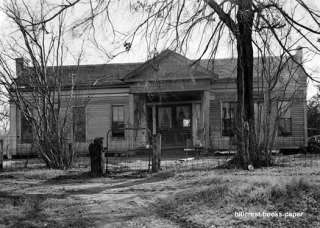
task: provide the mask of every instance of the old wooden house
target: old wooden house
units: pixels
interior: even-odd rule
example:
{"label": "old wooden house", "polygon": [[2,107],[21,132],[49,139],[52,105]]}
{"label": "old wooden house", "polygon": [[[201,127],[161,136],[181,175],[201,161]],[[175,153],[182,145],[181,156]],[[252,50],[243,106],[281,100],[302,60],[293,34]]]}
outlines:
{"label": "old wooden house", "polygon": [[[66,94],[70,93],[71,82],[75,84],[73,92],[76,98],[70,110],[71,114],[71,123],[70,140],[76,144],[79,151],[87,152],[88,144],[96,137],[103,137],[105,146],[112,150],[124,150],[144,147],[149,143],[148,130],[151,134],[162,133],[162,148],[183,148],[191,145],[201,145],[207,150],[228,150],[234,146],[232,141],[235,110],[236,92],[236,59],[217,59],[213,61],[202,60],[195,62],[173,51],[165,50],[153,58],[143,63],[112,64],[69,66],[63,66],[65,77],[64,87]],[[294,61],[290,60],[281,71],[281,78],[272,89],[272,96],[285,103],[289,104],[285,111],[278,117],[275,148],[295,148],[305,145],[307,136],[306,115],[306,76],[296,61],[302,62],[302,51],[298,49]],[[32,131],[14,103],[10,103],[10,150],[11,155],[27,154],[32,152]],[[261,106],[266,98],[266,92],[271,82],[263,78],[262,69],[259,65],[259,61],[255,60],[254,87],[255,108],[257,114],[265,113]],[[21,59],[16,59],[18,78],[23,76],[23,71],[27,68]],[[277,57],[271,57],[267,59],[277,59]],[[257,125],[258,131],[263,129]],[[277,101],[272,104],[277,106]]]}

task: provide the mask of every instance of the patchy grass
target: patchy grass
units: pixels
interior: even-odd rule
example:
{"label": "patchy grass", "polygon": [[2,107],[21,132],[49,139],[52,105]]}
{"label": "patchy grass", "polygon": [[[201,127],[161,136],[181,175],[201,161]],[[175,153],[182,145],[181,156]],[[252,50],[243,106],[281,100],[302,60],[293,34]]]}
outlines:
{"label": "patchy grass", "polygon": [[[303,179],[292,178],[289,182],[284,182],[277,180],[273,183],[269,181],[265,182],[260,182],[235,179],[213,178],[213,184],[208,183],[208,179],[202,184],[207,183],[206,187],[199,187],[178,193],[168,198],[160,200],[155,204],[154,209],[157,214],[163,217],[174,221],[180,224],[184,227],[213,227],[217,226],[246,227],[318,227],[320,223],[320,193],[316,187]],[[238,212],[242,212],[242,216],[235,216]],[[251,213],[260,213],[261,215],[253,214]]]}
{"label": "patchy grass", "polygon": [[[42,195],[13,195],[0,193],[0,205],[2,205],[0,212],[1,216],[0,217],[0,223],[6,227],[89,227],[90,225],[89,220],[82,219],[80,215],[76,216],[71,220],[60,215],[58,219],[48,217],[47,214],[43,213],[43,205],[51,199],[50,196]],[[56,201],[56,199],[53,200]]]}
{"label": "patchy grass", "polygon": [[[166,227],[170,228],[181,227],[304,227],[320,227],[320,191],[317,190],[320,184],[319,166],[307,166],[308,162],[295,160],[295,166],[290,163],[281,167],[272,167],[248,171],[233,169],[209,169],[163,171],[157,174],[137,173],[116,174],[111,177],[92,178],[88,172],[88,168],[75,168],[68,171],[41,169],[29,169],[0,173],[0,227],[149,227],[155,228]],[[283,217],[273,216],[269,213],[282,213]],[[284,214],[302,212],[301,217],[296,214]],[[264,216],[256,214],[265,212]]]}

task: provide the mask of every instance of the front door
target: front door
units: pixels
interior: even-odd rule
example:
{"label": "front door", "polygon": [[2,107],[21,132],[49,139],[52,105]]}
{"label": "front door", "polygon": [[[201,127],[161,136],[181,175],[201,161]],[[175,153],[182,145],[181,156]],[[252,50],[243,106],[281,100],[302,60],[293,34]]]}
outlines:
{"label": "front door", "polygon": [[192,142],[192,104],[186,104],[182,105],[175,105],[157,106],[157,128],[159,133],[161,133],[163,146],[185,146]]}

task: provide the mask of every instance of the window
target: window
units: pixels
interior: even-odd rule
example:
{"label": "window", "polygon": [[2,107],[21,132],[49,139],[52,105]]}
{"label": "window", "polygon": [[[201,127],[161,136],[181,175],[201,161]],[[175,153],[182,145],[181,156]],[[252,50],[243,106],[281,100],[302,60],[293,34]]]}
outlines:
{"label": "window", "polygon": [[50,123],[50,127],[52,131],[52,132],[57,133],[58,133],[57,130],[58,123],[59,119],[59,110],[56,108],[54,108],[53,112],[49,112],[49,117],[48,117],[51,124]]}
{"label": "window", "polygon": [[292,134],[292,122],[290,106],[289,102],[285,101],[278,103],[279,118],[278,133],[279,136],[291,136]]}
{"label": "window", "polygon": [[223,103],[222,104],[222,136],[234,136],[235,132],[235,119],[236,107],[236,103],[234,102],[225,102]]}
{"label": "window", "polygon": [[191,106],[189,105],[185,105],[187,106],[178,106],[176,107],[176,111],[177,127],[182,128],[187,128],[191,127]]}
{"label": "window", "polygon": [[73,110],[73,116],[72,114],[73,120],[73,138],[75,142],[85,142],[86,140],[86,116],[85,107],[73,107],[72,112]]}
{"label": "window", "polygon": [[125,126],[124,121],[124,106],[122,105],[116,105],[112,106],[112,137],[124,137],[125,135],[124,130]]}
{"label": "window", "polygon": [[21,115],[21,143],[32,143],[33,139],[33,135],[32,126],[31,124],[23,114],[22,112]]}
{"label": "window", "polygon": [[264,123],[265,113],[264,105],[263,101],[255,101],[254,104],[254,109],[255,123],[255,127],[257,132],[261,132],[259,131],[263,129],[261,129]]}
{"label": "window", "polygon": [[170,107],[159,107],[158,110],[158,125],[160,129],[168,129],[172,128],[172,108]]}

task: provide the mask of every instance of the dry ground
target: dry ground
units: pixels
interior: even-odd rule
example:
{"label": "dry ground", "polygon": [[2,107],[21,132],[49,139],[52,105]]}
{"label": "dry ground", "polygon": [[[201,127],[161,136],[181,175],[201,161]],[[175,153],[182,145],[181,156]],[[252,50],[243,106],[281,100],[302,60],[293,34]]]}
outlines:
{"label": "dry ground", "polygon": [[[320,193],[319,189],[320,179],[320,165],[303,160],[281,166],[250,171],[211,169],[200,170],[166,171],[156,174],[93,178],[89,177],[87,168],[78,168],[67,171],[40,169],[23,169],[15,171],[0,173],[0,227],[148,227],[152,228],[163,227],[308,227],[320,227]],[[246,214],[246,216],[236,216],[236,212],[262,213],[260,214]],[[287,212],[302,212],[294,217]]]}

